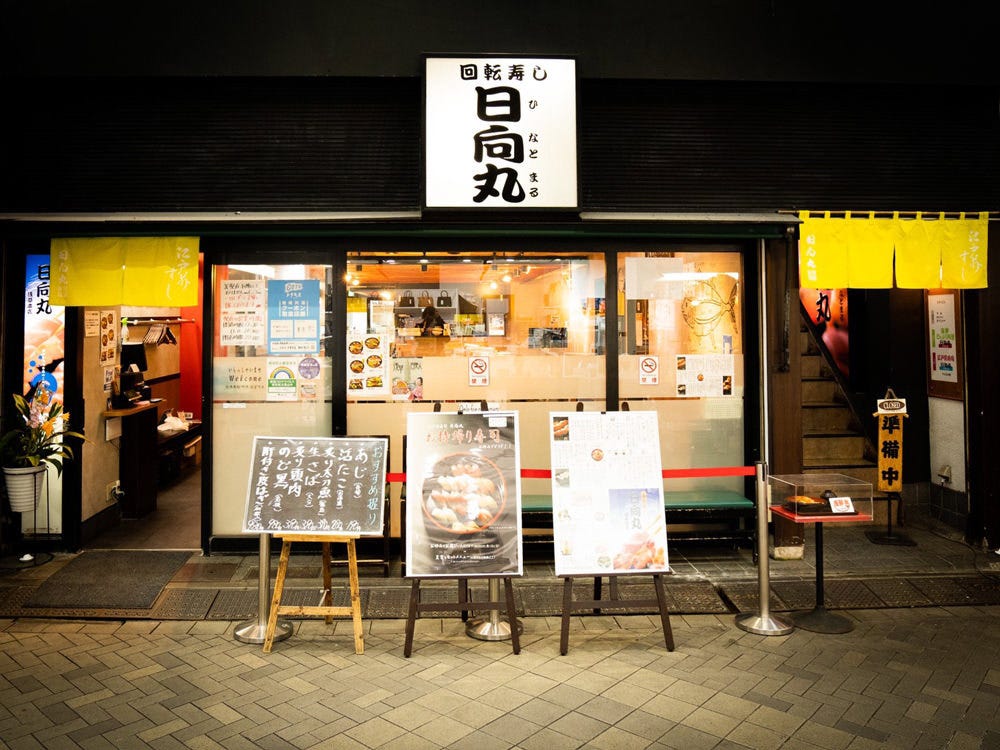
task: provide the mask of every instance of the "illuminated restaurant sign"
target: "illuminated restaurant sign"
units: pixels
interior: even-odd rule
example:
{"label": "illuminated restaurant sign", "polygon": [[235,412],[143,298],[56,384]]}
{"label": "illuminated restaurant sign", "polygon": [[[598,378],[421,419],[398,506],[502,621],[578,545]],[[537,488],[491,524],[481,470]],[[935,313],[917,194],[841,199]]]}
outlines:
{"label": "illuminated restaurant sign", "polygon": [[576,121],[576,62],[571,59],[501,56],[478,56],[426,58],[425,77],[425,205],[429,208],[505,208],[522,210],[536,208],[576,208],[578,203]]}

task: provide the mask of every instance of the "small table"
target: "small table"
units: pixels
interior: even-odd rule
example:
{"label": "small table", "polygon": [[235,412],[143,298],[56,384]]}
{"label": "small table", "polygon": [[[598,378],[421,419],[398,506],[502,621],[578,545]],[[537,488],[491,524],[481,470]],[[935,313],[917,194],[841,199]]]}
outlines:
{"label": "small table", "polygon": [[839,634],[851,632],[854,627],[851,621],[847,618],[829,611],[825,607],[823,551],[823,523],[838,523],[869,522],[873,520],[872,515],[863,513],[843,514],[828,513],[804,515],[793,512],[780,505],[773,505],[769,508],[772,514],[797,523],[814,524],[815,538],[816,595],[816,606],[811,611],[791,613],[791,618],[795,626],[809,631],[830,634]]}

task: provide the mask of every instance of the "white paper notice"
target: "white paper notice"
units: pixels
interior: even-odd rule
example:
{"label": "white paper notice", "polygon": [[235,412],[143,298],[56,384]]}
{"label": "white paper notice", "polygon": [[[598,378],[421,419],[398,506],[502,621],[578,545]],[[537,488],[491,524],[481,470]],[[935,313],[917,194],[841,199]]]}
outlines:
{"label": "white paper notice", "polygon": [[663,486],[656,413],[652,412],[615,412],[611,413],[551,412],[550,417],[554,545],[556,576],[579,575],[604,575],[632,572],[668,572],[666,529],[663,504]]}
{"label": "white paper notice", "polygon": [[682,397],[733,396],[733,377],[735,369],[734,355],[690,354],[676,355],[676,395]]}
{"label": "white paper notice", "polygon": [[266,280],[225,280],[221,282],[220,316],[219,321],[221,346],[254,345],[266,345]]}

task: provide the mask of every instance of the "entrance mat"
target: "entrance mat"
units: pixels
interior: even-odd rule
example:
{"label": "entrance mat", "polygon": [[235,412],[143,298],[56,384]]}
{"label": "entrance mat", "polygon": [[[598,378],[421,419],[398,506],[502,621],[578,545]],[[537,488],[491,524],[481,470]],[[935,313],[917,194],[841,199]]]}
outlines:
{"label": "entrance mat", "polygon": [[191,551],[109,551],[85,551],[65,565],[43,583],[25,604],[25,608],[56,609],[150,609],[165,586],[191,556]]}

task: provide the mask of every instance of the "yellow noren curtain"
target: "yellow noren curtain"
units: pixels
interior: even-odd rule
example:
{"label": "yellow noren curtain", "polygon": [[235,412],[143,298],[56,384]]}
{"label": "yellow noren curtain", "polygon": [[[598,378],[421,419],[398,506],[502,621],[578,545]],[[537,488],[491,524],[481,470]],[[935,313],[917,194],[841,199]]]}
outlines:
{"label": "yellow noren curtain", "polygon": [[893,260],[895,229],[894,219],[875,218],[870,214],[868,218],[855,218],[847,221],[848,231],[847,255],[848,275],[848,288],[893,288]]}
{"label": "yellow noren curtain", "polygon": [[920,212],[913,218],[875,218],[872,212],[865,218],[852,218],[848,212],[843,218],[831,218],[828,211],[821,218],[804,211],[799,213],[801,220],[799,250],[800,286],[808,288],[892,288],[895,271],[895,283],[899,288],[948,289],[983,288],[987,286],[987,243],[989,213],[981,213],[975,218],[966,218],[964,213],[957,219],[948,219],[942,214],[925,219]]}
{"label": "yellow noren curtain", "polygon": [[956,221],[947,221],[943,223],[941,239],[942,259],[942,273],[941,286],[948,289],[975,288],[987,288],[987,248],[988,214],[982,213],[975,219],[967,219],[963,217]]}
{"label": "yellow noren curtain", "polygon": [[944,221],[937,219],[925,221],[919,213],[915,219],[902,219],[897,224],[896,255],[896,276],[897,286],[901,288],[912,288],[935,289],[940,287],[941,251],[940,236]]}
{"label": "yellow noren curtain", "polygon": [[846,227],[843,220],[829,218],[829,212],[823,217],[810,217],[809,212],[801,212],[802,224],[800,229],[799,251],[800,263],[800,286],[810,288],[844,288],[848,285]]}
{"label": "yellow noren curtain", "polygon": [[197,304],[199,237],[112,237],[108,238],[60,238],[51,240],[52,303],[67,306],[134,305],[161,307],[179,307]]}

